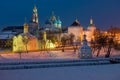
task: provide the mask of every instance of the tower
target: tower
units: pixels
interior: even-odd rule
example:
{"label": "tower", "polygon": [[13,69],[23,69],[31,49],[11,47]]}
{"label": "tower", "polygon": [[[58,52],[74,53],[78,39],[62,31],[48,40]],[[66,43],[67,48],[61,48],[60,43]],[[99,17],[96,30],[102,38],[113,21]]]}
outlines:
{"label": "tower", "polygon": [[90,24],[93,25],[93,22],[92,15],[90,19]]}
{"label": "tower", "polygon": [[38,13],[36,5],[35,5],[33,9],[33,13],[31,22],[39,24],[38,23]]}
{"label": "tower", "polygon": [[96,26],[95,26],[92,16],[90,19],[90,23],[88,27],[87,34],[86,32],[87,38],[87,40],[90,42],[94,36],[94,31],[96,30]]}
{"label": "tower", "polygon": [[24,33],[28,33],[28,24],[25,23],[24,26]]}
{"label": "tower", "polygon": [[39,38],[39,24],[38,15],[38,11],[36,5],[34,5],[32,16],[31,20],[29,24],[30,29],[29,27],[29,29],[30,33],[34,35]]}
{"label": "tower", "polygon": [[94,31],[96,29],[92,16],[90,19],[90,23],[88,27],[88,30]]}

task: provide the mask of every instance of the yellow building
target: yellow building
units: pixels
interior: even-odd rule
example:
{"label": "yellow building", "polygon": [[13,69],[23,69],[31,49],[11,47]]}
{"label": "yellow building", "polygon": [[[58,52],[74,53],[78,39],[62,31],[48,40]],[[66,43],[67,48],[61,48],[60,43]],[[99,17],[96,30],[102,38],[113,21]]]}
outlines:
{"label": "yellow building", "polygon": [[34,36],[29,33],[28,30],[29,27],[28,24],[25,23],[24,26],[24,33],[18,35],[13,37],[13,52],[18,52],[22,51],[20,52],[25,51],[33,51],[38,50],[38,39]]}

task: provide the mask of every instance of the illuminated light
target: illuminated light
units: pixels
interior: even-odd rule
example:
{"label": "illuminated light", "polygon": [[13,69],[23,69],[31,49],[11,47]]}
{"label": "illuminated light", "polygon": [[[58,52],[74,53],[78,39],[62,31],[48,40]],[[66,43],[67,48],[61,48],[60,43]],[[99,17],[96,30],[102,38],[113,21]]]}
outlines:
{"label": "illuminated light", "polygon": [[46,42],[47,38],[46,39],[47,36],[46,31],[45,33],[44,31],[43,38]]}
{"label": "illuminated light", "polygon": [[58,42],[55,42],[55,45],[56,47],[60,45],[59,44]]}
{"label": "illuminated light", "polygon": [[23,40],[23,38],[20,34],[18,37],[14,36],[13,41],[13,52],[17,52],[19,51],[23,52],[21,51],[26,51],[26,46],[28,51],[38,50],[38,44],[37,46],[38,42],[36,38],[32,38],[28,40],[28,43],[24,43]]}
{"label": "illuminated light", "polygon": [[46,48],[55,48],[56,47],[55,44],[52,43],[51,40],[47,40],[46,44]]}
{"label": "illuminated light", "polygon": [[86,54],[81,55],[84,57],[85,55]]}
{"label": "illuminated light", "polygon": [[24,27],[24,33],[28,33],[28,26],[25,22]]}
{"label": "illuminated light", "polygon": [[48,48],[55,48],[55,45],[52,43],[50,43],[50,47]]}

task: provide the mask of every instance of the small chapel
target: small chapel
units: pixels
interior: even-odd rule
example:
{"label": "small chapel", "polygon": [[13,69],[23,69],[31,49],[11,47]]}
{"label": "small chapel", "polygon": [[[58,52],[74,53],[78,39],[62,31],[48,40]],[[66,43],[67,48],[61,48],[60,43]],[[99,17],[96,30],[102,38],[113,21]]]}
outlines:
{"label": "small chapel", "polygon": [[83,59],[87,59],[92,58],[92,50],[90,46],[89,46],[86,38],[86,34],[84,34],[83,37],[82,45],[81,46],[78,50],[78,52],[79,58]]}
{"label": "small chapel", "polygon": [[13,37],[13,52],[20,52],[29,51],[33,51],[38,50],[38,41],[37,37],[32,35],[33,34],[30,34],[28,30],[29,28],[28,24],[26,23],[25,22],[24,27],[23,33],[22,33],[18,35]]}

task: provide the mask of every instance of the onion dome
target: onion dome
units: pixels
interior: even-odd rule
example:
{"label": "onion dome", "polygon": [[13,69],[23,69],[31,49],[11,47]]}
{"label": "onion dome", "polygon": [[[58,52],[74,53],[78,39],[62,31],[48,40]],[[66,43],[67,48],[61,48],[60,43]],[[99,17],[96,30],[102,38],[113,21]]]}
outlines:
{"label": "onion dome", "polygon": [[55,28],[56,27],[57,27],[58,24],[56,19],[53,23]]}
{"label": "onion dome", "polygon": [[58,24],[62,24],[62,21],[58,18],[57,22]]}
{"label": "onion dome", "polygon": [[56,20],[54,20],[53,24],[57,24],[59,22]]}

